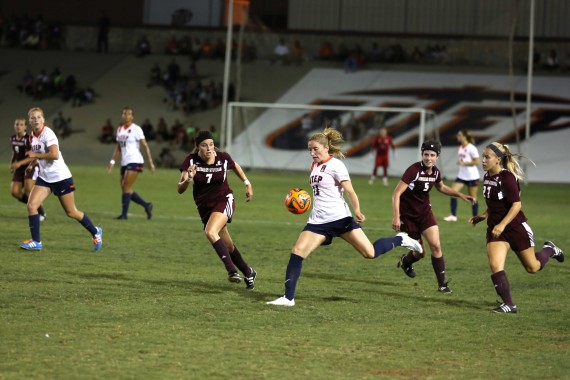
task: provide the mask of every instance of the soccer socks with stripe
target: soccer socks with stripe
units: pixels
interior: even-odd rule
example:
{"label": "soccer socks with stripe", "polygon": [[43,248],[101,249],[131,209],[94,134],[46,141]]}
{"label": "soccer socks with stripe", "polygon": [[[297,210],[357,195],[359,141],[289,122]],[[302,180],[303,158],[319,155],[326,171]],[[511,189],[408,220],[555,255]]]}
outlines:
{"label": "soccer socks with stripe", "polygon": [[457,198],[453,197],[450,200],[450,206],[451,214],[455,216],[457,215],[457,208],[458,202]]}
{"label": "soccer socks with stripe", "polygon": [[34,215],[30,215],[28,216],[29,222],[29,226],[32,240],[36,242],[41,242],[40,235],[40,216],[41,215],[38,214]]}
{"label": "soccer socks with stripe", "polygon": [[431,256],[432,266],[434,270],[438,283],[439,287],[445,286],[446,283],[445,278],[445,264],[443,256],[438,258]]}
{"label": "soccer socks with stripe", "polygon": [[245,276],[250,276],[252,271],[251,267],[246,263],[237,247],[235,246],[234,245],[234,249],[230,254],[232,262],[233,262]]}
{"label": "soccer socks with stripe", "polygon": [[84,217],[79,221],[82,226],[90,232],[92,236],[96,235],[97,234],[97,230],[96,228],[86,213],[84,213]]}
{"label": "soccer socks with stripe", "polygon": [[505,270],[497,272],[491,275],[491,279],[494,285],[497,294],[502,300],[505,304],[510,305],[514,305],[511,297],[510,290],[510,286]]}
{"label": "soccer socks with stripe", "polygon": [[221,238],[214,243],[212,245],[215,250],[217,254],[224,264],[228,273],[237,273],[237,269],[233,262],[231,257],[226,246]]}
{"label": "soccer socks with stripe", "polygon": [[393,249],[393,248],[401,246],[402,242],[402,236],[395,236],[388,238],[383,238],[376,240],[373,244],[375,254],[374,255],[374,259],[381,255]]}
{"label": "soccer socks with stripe", "polygon": [[295,254],[291,253],[289,262],[287,267],[285,279],[285,297],[290,300],[294,299],[296,288],[297,283],[300,276],[303,262],[303,258]]}

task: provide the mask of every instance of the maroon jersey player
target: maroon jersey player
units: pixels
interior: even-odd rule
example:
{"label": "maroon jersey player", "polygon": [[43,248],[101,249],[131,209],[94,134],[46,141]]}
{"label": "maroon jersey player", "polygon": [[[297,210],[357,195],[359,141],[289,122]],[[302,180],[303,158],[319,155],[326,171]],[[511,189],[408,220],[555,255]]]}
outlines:
{"label": "maroon jersey player", "polygon": [[550,241],[546,241],[540,251],[535,251],[533,233],[522,210],[519,181],[522,177],[523,173],[517,160],[511,153],[507,145],[493,142],[484,149],[482,162],[484,171],[483,194],[488,209],[482,214],[472,217],[469,221],[474,225],[487,219],[486,245],[490,268],[492,273],[491,278],[497,293],[502,300],[501,304],[492,311],[499,313],[517,313],[517,308],[512,299],[510,292],[510,285],[504,268],[508,251],[512,249],[516,254],[528,273],[534,273],[542,270],[549,260],[553,258],[560,262],[564,261],[564,252]]}
{"label": "maroon jersey player", "polygon": [[[39,168],[38,164],[28,167],[33,160],[25,154],[32,149],[31,148],[29,136],[26,131],[26,120],[23,118],[17,118],[14,123],[14,127],[15,133],[10,139],[12,154],[9,167],[12,173],[12,179],[10,188],[12,196],[21,202],[26,204],[32,188],[35,183]],[[46,216],[43,206],[39,205],[38,212],[40,216],[40,220],[44,220]]]}
{"label": "maroon jersey player", "polygon": [[377,175],[378,168],[383,167],[383,183],[386,187],[388,184],[388,172],[387,172],[389,165],[389,151],[391,147],[395,154],[395,146],[392,139],[388,134],[386,128],[380,128],[378,136],[373,140],[372,147],[375,152],[375,161],[371,177],[369,182],[372,186]]}
{"label": "maroon jersey player", "polygon": [[[438,283],[438,291],[445,293],[452,293],[445,278],[445,264],[441,248],[438,224],[430,206],[429,192],[434,187],[440,192],[446,195],[458,197],[469,202],[474,202],[473,197],[461,193],[443,184],[440,170],[435,165],[441,151],[441,145],[438,141],[428,140],[421,145],[422,160],[409,166],[393,192],[393,212],[392,229],[405,232],[413,239],[418,240],[423,244],[422,238],[426,239],[431,251],[431,261]],[[407,254],[403,254],[397,266],[402,268],[406,275],[413,278],[417,275],[411,265],[424,257],[425,253],[411,251]]]}
{"label": "maroon jersey player", "polygon": [[203,224],[205,235],[224,264],[228,273],[228,280],[238,284],[241,280],[238,269],[242,272],[248,290],[253,289],[257,272],[248,265],[233,242],[226,224],[231,222],[235,208],[235,203],[233,193],[227,181],[228,170],[233,170],[246,186],[246,201],[250,201],[253,196],[252,185],[241,168],[228,153],[216,151],[211,133],[207,131],[202,131],[197,134],[195,141],[196,146],[193,152],[185,158],[180,167],[181,175],[178,185],[178,193],[183,194],[187,189],[189,184],[193,184],[193,197]]}

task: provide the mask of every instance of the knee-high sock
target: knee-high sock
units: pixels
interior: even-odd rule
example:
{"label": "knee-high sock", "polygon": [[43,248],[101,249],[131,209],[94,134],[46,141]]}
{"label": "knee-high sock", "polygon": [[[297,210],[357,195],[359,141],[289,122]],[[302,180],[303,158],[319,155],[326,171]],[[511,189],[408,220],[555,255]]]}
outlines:
{"label": "knee-high sock", "polygon": [[285,297],[290,300],[294,299],[296,288],[297,283],[300,276],[303,262],[303,258],[295,254],[291,253],[289,262],[287,267],[285,279]]}
{"label": "knee-high sock", "polygon": [[453,197],[450,200],[450,204],[451,214],[453,215],[457,215],[457,207],[458,203],[457,198]]}
{"label": "knee-high sock", "polygon": [[438,258],[436,258],[432,256],[431,258],[432,264],[438,283],[439,287],[445,286],[445,264],[443,256]]}
{"label": "knee-high sock", "polygon": [[230,253],[231,259],[233,262],[245,276],[250,276],[252,272],[252,270],[250,266],[246,263],[237,247],[234,244],[234,250]]}
{"label": "knee-high sock", "polygon": [[395,236],[388,238],[381,238],[375,241],[373,244],[375,254],[375,258],[393,249],[393,248],[401,246],[402,242],[402,236]]}
{"label": "knee-high sock", "polygon": [[93,237],[97,232],[97,230],[96,228],[85,212],[83,218],[80,222],[81,225],[90,232]]}
{"label": "knee-high sock", "polygon": [[28,196],[26,195],[22,195],[22,197],[18,199],[21,202],[25,204],[27,204],[28,200]]}
{"label": "knee-high sock", "polygon": [[40,216],[41,215],[38,214],[34,215],[30,215],[28,216],[29,222],[29,226],[32,240],[37,242],[41,242],[40,231]]}
{"label": "knee-high sock", "polygon": [[148,204],[148,203],[141,198],[136,192],[133,192],[130,197],[131,200],[136,203],[146,208]]}
{"label": "knee-high sock", "polygon": [[472,206],[472,214],[473,216],[477,216],[478,215],[478,211],[479,207],[478,201],[476,201]]}
{"label": "knee-high sock", "polygon": [[554,250],[552,248],[548,247],[543,247],[543,249],[537,252],[535,252],[535,256],[538,261],[540,262],[541,266],[540,265],[540,270],[542,270],[549,260],[552,255],[554,254]]}
{"label": "knee-high sock", "polygon": [[501,298],[504,303],[510,305],[514,305],[511,297],[510,290],[510,286],[505,270],[498,272],[491,275],[491,279],[494,285],[497,295]]}
{"label": "knee-high sock", "polygon": [[122,214],[120,214],[124,217],[127,217],[129,206],[131,198],[131,193],[123,193],[122,196]]}
{"label": "knee-high sock", "polygon": [[404,256],[402,260],[404,265],[405,266],[407,267],[420,260],[420,258],[417,258],[413,253],[413,251],[409,251],[409,253],[405,256]]}
{"label": "knee-high sock", "polygon": [[237,269],[232,260],[227,248],[221,238],[212,245],[221,260],[224,264],[228,273],[237,273]]}

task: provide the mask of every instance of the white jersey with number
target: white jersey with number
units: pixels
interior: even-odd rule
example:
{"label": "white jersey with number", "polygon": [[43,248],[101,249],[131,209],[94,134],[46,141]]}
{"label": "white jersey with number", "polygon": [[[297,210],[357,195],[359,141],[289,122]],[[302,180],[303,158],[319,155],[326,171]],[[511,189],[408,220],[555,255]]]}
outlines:
{"label": "white jersey with number", "polygon": [[344,190],[341,185],[341,181],[350,181],[350,176],[343,162],[332,156],[326,161],[319,164],[313,163],[310,178],[310,182],[313,192],[313,204],[312,211],[309,217],[308,223],[313,224],[322,224],[335,221],[352,216],[350,209],[343,196]]}
{"label": "white jersey with number", "polygon": [[134,123],[132,123],[127,127],[123,126],[119,126],[117,132],[116,140],[119,144],[121,149],[121,166],[125,166],[131,163],[144,163],[143,156],[140,150],[140,140],[144,140],[145,137],[141,127]]}
{"label": "white jersey with number", "polygon": [[49,127],[44,126],[37,137],[34,132],[31,133],[30,138],[31,145],[33,153],[47,153],[49,147],[55,145],[57,146],[59,152],[59,156],[57,160],[41,159],[37,159],[39,167],[39,172],[38,176],[48,183],[54,183],[73,177],[63,158],[62,154],[59,150],[58,140],[56,134]]}
{"label": "white jersey with number", "polygon": [[[459,161],[470,162],[479,157],[479,154],[476,147],[470,143],[464,147],[465,146],[460,145],[458,149],[458,157]],[[458,178],[467,181],[480,180],[480,175],[476,164],[471,166],[459,166]]]}

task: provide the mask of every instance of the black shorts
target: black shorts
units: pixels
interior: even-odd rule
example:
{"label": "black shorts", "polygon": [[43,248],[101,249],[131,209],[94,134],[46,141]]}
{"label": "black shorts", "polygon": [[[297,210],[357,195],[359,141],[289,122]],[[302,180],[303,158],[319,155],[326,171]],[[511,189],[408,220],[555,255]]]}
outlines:
{"label": "black shorts", "polygon": [[459,183],[461,183],[467,186],[468,187],[477,187],[479,184],[479,179],[473,180],[464,180],[457,177],[454,182]]}
{"label": "black shorts", "polygon": [[52,192],[55,196],[59,197],[75,191],[75,186],[72,177],[57,182],[51,183],[46,182],[39,176],[36,181],[35,186],[48,187]]}

